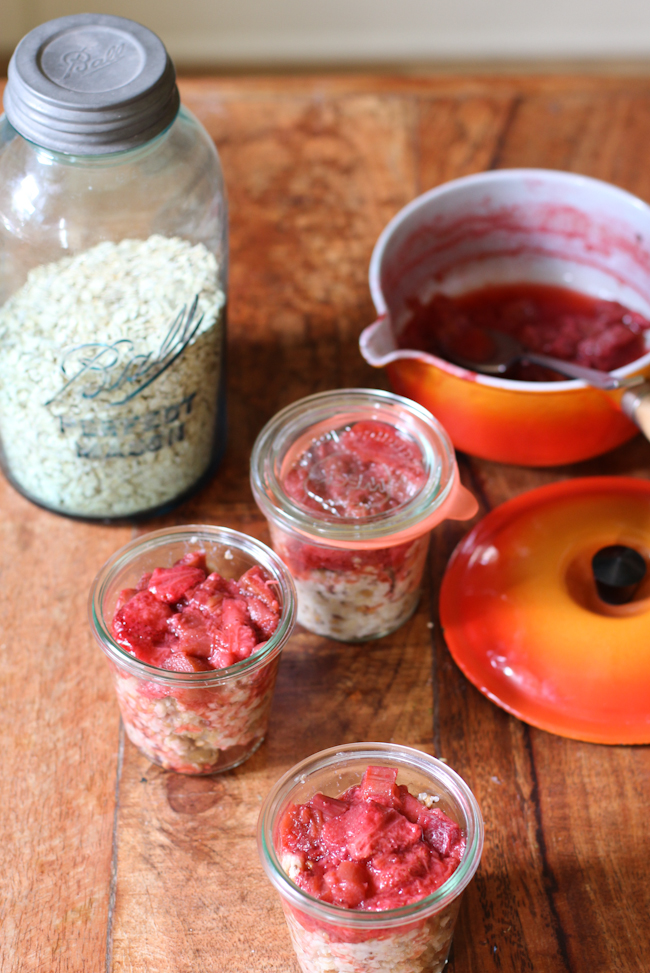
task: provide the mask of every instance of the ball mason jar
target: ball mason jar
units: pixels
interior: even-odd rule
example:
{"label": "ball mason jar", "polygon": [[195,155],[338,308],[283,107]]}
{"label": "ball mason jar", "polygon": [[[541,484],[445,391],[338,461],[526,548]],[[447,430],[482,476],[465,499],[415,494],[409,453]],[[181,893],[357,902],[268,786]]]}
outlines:
{"label": "ball mason jar", "polygon": [[59,513],[102,521],[156,513],[179,501],[212,471],[218,460],[224,437],[222,362],[225,332],[227,253],[227,209],[221,166],[214,145],[200,123],[179,104],[174,68],[161,41],[142,25],[114,16],[79,14],[42,24],[23,38],[10,61],[0,132],[0,464],[11,483],[30,500]]}
{"label": "ball mason jar", "polygon": [[[167,769],[186,774],[207,775],[234,768],[250,757],[264,740],[281,652],[292,633],[295,619],[295,589],[285,565],[266,545],[241,532],[211,525],[190,525],[149,532],[119,550],[107,561],[92,585],[89,602],[90,625],[97,642],[108,660],[126,733],[135,746],[150,760]],[[236,579],[257,564],[271,576],[281,612],[276,630],[263,646],[247,658],[225,668],[194,672],[172,672],[140,660],[114,640],[112,625],[121,590],[135,587],[142,576],[158,567],[169,567],[189,552],[205,551],[208,568],[227,579]]]}
{"label": "ball mason jar", "polygon": [[[442,426],[423,406],[389,392],[369,389],[344,389],[320,393],[297,401],[276,414],[259,433],[251,456],[251,485],[256,502],[268,520],[273,546],[290,568],[298,592],[298,622],[312,632],[346,642],[360,642],[384,636],[404,624],[418,605],[431,528],[446,518],[466,520],[478,511],[474,497],[462,486],[452,444]],[[310,483],[318,479],[330,496],[317,506],[288,493],[287,477],[304,463],[310,463]],[[399,499],[391,495],[392,484],[376,487],[380,469],[388,469],[386,480],[400,480],[400,453],[407,455],[403,466],[411,472],[416,461],[414,485],[398,481]],[[357,501],[354,516],[342,515],[331,499],[331,477],[342,477],[340,491],[345,505],[352,494]],[[363,506],[365,488],[386,510]],[[345,457],[338,463],[337,444],[348,436]],[[358,429],[360,465],[349,459],[355,448]],[[315,450],[329,455],[315,459]],[[375,467],[366,463],[375,456]],[[389,466],[381,465],[388,456]]]}
{"label": "ball mason jar", "polygon": [[[462,894],[477,870],[482,852],[484,831],[480,809],[466,782],[443,762],[420,751],[391,743],[353,743],[319,752],[296,765],[280,779],[263,802],[258,823],[258,849],[265,873],[279,894],[298,962],[303,973],[348,973],[354,971],[366,973],[440,973],[446,964]],[[318,792],[334,798],[360,782],[367,766],[398,768],[397,784],[405,784],[413,796],[425,795],[460,826],[465,842],[464,856],[450,878],[430,895],[412,904],[382,911],[350,909],[316,899],[294,883],[284,869],[279,851],[279,825],[289,804],[304,804]]]}

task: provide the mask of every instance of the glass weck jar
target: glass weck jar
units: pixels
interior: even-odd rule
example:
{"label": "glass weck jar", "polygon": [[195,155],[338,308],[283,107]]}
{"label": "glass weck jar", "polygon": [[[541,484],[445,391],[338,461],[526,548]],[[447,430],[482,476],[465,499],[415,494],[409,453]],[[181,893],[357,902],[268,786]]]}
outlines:
{"label": "glass weck jar", "polygon": [[[263,802],[258,823],[258,849],[265,873],[279,894],[300,968],[305,973],[443,973],[462,896],[478,867],[485,837],[481,810],[465,781],[442,761],[409,747],[395,744],[359,742],[324,750],[298,763],[277,782]],[[320,841],[326,827],[337,843],[337,862],[327,856],[327,840]],[[319,856],[310,862],[308,852]]]}
{"label": "glass weck jar", "polygon": [[149,760],[175,772],[205,775],[225,771],[241,764],[259,747],[265,736],[281,653],[294,629],[295,591],[291,577],[281,560],[261,542],[239,531],[212,525],[188,525],[146,533],[116,552],[101,569],[90,590],[89,611],[92,631],[110,666],[123,723],[129,739]]}
{"label": "glass weck jar", "polygon": [[298,593],[298,621],[311,632],[347,642],[359,642],[385,636],[403,624],[417,607],[431,529],[444,519],[469,519],[479,509],[475,498],[462,486],[453,447],[443,427],[425,408],[410,400],[385,391],[366,389],[344,389],[320,393],[297,401],[275,415],[260,432],[251,456],[251,485],[256,502],[268,520],[273,546],[291,570]]}
{"label": "glass weck jar", "polygon": [[120,17],[85,14],[59,18],[36,28],[20,42],[10,62],[0,130],[0,430],[3,470],[16,488],[32,501],[59,513],[100,520],[155,513],[182,498],[214,469],[223,441],[222,370],[226,304],[227,210],[220,161],[211,139],[194,117],[180,105],[173,66],[161,41],[145,27]]}

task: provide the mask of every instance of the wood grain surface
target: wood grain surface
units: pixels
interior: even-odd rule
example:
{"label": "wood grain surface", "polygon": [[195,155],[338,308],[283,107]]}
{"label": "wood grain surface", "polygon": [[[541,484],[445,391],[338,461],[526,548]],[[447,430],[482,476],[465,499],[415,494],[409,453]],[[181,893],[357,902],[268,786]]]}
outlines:
{"label": "wood grain surface", "polygon": [[[454,973],[647,973],[650,968],[650,827],[650,753],[647,747],[603,747],[566,740],[529,727],[496,708],[469,684],[454,665],[437,628],[437,593],[446,562],[468,525],[443,524],[432,539],[427,588],[417,615],[393,636],[361,646],[343,645],[297,630],[283,658],[267,740],[244,766],[220,776],[192,780],[151,766],[122,735],[109,674],[86,623],[86,596],[92,578],[109,554],[131,538],[132,528],[95,526],[62,519],[29,505],[2,480],[0,484],[3,765],[0,804],[1,903],[0,972],[16,973],[297,973],[279,902],[256,859],[255,826],[261,799],[285,768],[318,749],[355,740],[395,740],[443,756],[470,783],[485,814],[486,844],[482,865],[465,895],[448,970]],[[206,125],[222,156],[231,209],[229,444],[221,470],[204,490],[172,514],[137,530],[184,522],[220,523],[268,539],[265,523],[253,503],[248,484],[248,458],[256,433],[276,410],[305,394],[338,386],[387,386],[385,375],[366,366],[357,349],[358,334],[373,318],[366,273],[373,244],[388,219],[413,196],[447,179],[487,168],[522,165],[560,168],[608,179],[650,201],[650,78],[418,78],[358,76],[187,79],[181,97]],[[640,437],[603,458],[569,467],[537,472],[460,456],[462,478],[480,500],[481,515],[510,497],[560,478],[605,473],[650,477],[650,445]]]}

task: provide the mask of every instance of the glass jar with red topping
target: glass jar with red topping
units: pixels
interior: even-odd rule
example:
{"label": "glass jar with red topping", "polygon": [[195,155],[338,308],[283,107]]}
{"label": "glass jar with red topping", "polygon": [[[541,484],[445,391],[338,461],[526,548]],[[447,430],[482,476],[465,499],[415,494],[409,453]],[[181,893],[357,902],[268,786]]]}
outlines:
{"label": "glass jar with red topping", "polygon": [[151,532],[126,545],[109,559],[95,580],[90,595],[90,618],[93,632],[109,662],[127,735],[146,757],[165,768],[188,774],[210,774],[237,767],[259,747],[265,735],[280,655],[293,629],[295,614],[295,589],[290,575],[280,558],[261,542],[237,531],[215,526],[191,525]]}
{"label": "glass jar with red topping", "polygon": [[302,973],[350,973],[441,973],[446,963],[462,894],[478,867],[483,845],[483,823],[479,807],[468,785],[443,762],[417,750],[387,743],[354,743],[322,751],[296,765],[278,781],[263,803],[258,824],[258,848],[265,872],[279,894]]}
{"label": "glass jar with red topping", "polygon": [[381,390],[349,389],[325,392],[302,399],[276,414],[259,434],[251,457],[251,484],[256,501],[269,522],[273,546],[292,572],[298,594],[298,621],[312,632],[350,643],[382,637],[399,627],[415,611],[418,601],[431,528],[444,519],[468,519],[478,510],[475,499],[461,484],[453,448],[444,429],[427,410],[411,400]]}

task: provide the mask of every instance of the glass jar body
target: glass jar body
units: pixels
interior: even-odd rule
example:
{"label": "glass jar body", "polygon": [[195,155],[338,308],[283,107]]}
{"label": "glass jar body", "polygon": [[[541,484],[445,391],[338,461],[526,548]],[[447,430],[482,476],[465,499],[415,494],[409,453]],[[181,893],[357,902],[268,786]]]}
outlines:
{"label": "glass jar body", "polygon": [[[417,608],[431,529],[445,517],[450,504],[463,495],[451,442],[433,416],[414,402],[385,391],[369,389],[343,389],[320,393],[295,402],[275,415],[259,433],[251,454],[251,488],[257,503],[267,519],[274,547],[291,570],[298,590],[299,622],[314,633],[348,642],[360,642],[385,636],[400,627]],[[454,512],[451,516],[469,517],[476,509],[471,497],[466,509]]]}
{"label": "glass jar body", "polygon": [[330,973],[347,973],[351,970],[371,973],[442,973],[447,961],[462,895],[442,909],[416,922],[405,922],[401,927],[385,929],[379,920],[372,931],[353,932],[316,923],[305,913],[288,903],[285,899],[281,901],[291,940],[302,973],[320,973],[325,968]]}
{"label": "glass jar body", "polygon": [[126,734],[139,751],[152,762],[168,770],[191,775],[209,775],[232,769],[245,761],[258,749],[265,737],[280,658],[276,653],[267,663],[240,675],[215,681],[210,685],[196,687],[179,684],[172,679],[160,682],[136,675],[113,660],[109,660],[119,707]]}
{"label": "glass jar body", "polygon": [[171,126],[153,140],[127,152],[95,156],[69,156],[45,150],[23,139],[4,118],[0,123],[0,334],[4,349],[0,367],[0,460],[9,479],[28,498],[59,513],[101,520],[155,513],[179,500],[210,472],[218,459],[224,434],[222,409],[227,265],[227,209],[220,162],[209,136],[189,112],[181,109]]}
{"label": "glass jar body", "polygon": [[[261,542],[237,531],[209,525],[192,525],[151,532],[128,545],[111,558],[96,577],[90,596],[90,619],[93,633],[109,662],[124,725],[129,738],[147,758],[165,768],[187,774],[211,774],[228,770],[248,759],[264,740],[281,652],[293,629],[295,610],[295,590],[289,574],[281,560]],[[142,661],[125,650],[113,638],[113,620],[122,590],[135,588],[142,576],[158,568],[169,568],[183,556],[198,551],[205,553],[209,570],[218,572],[223,579],[236,579],[258,564],[271,578],[280,607],[280,619],[273,635],[245,660],[225,668],[188,673],[173,672]]]}
{"label": "glass jar body", "polygon": [[412,615],[418,605],[429,543],[429,532],[417,538],[395,546],[376,549],[344,549],[328,546],[320,540],[309,540],[297,533],[280,527],[270,520],[269,526],[273,547],[291,571],[298,594],[298,622],[310,631],[323,636],[351,643],[380,638],[396,630]]}
{"label": "glass jar body", "polygon": [[[463,780],[442,762],[422,752],[395,744],[359,743],[346,745],[317,753],[294,767],[278,781],[263,803],[258,824],[258,849],[266,875],[279,893],[295,951],[303,973],[314,973],[326,969],[335,973],[357,970],[369,973],[441,973],[446,963],[462,893],[478,868],[483,844],[483,822],[476,800]],[[360,782],[368,766],[398,768],[397,784],[406,784],[412,796],[427,794],[438,808],[459,824],[466,842],[465,852],[457,869],[434,893],[413,904],[384,911],[368,911],[342,908],[313,897],[293,883],[283,868],[280,847],[281,822],[289,805],[301,805],[319,793],[336,798]]]}

